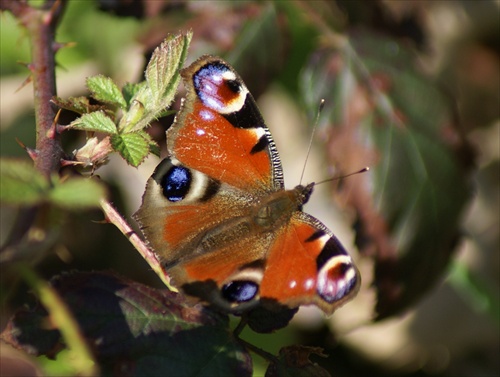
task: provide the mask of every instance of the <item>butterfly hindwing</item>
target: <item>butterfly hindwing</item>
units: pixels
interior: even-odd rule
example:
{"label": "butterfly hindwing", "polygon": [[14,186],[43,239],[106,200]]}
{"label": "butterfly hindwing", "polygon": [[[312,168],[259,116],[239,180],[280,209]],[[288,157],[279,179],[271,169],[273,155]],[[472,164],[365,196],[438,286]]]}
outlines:
{"label": "butterfly hindwing", "polygon": [[297,211],[293,215],[288,225],[275,240],[269,251],[265,273],[260,288],[261,299],[275,301],[290,307],[313,304],[321,308],[325,313],[330,314],[356,294],[359,288],[360,282],[359,274],[351,258],[337,239],[321,222],[306,213]]}

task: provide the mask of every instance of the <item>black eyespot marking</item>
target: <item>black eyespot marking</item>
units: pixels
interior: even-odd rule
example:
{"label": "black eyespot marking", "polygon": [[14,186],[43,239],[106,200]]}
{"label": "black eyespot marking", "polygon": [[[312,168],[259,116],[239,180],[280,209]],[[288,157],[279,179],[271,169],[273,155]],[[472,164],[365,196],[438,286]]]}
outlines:
{"label": "black eyespot marking", "polygon": [[263,271],[265,267],[266,263],[265,259],[259,259],[243,265],[239,267],[240,272],[241,271],[249,269],[258,269]]}
{"label": "black eyespot marking", "polygon": [[250,152],[250,154],[255,154],[264,150],[268,147],[269,143],[269,140],[267,136],[265,135],[263,135],[259,140],[253,147]]}
{"label": "black eyespot marking", "polygon": [[231,91],[235,93],[239,93],[241,89],[241,87],[240,83],[236,80],[225,80],[226,84]]}
{"label": "black eyespot marking", "polygon": [[192,176],[190,170],[182,166],[172,166],[161,179],[160,184],[162,188],[163,195],[171,202],[175,202],[183,200],[189,191],[191,184],[192,180]]}
{"label": "black eyespot marking", "polygon": [[232,303],[237,303],[246,302],[252,300],[257,294],[258,290],[258,286],[255,282],[251,281],[242,281],[234,281],[227,284],[223,286],[222,290],[222,294],[223,298]]}
{"label": "black eyespot marking", "polygon": [[344,248],[340,243],[335,237],[331,237],[326,243],[323,248],[321,252],[316,259],[317,267],[318,272],[332,257],[340,255],[348,255],[347,251]]}
{"label": "black eyespot marking", "polygon": [[221,186],[221,182],[217,180],[214,179],[210,179],[203,195],[200,199],[201,202],[205,202],[209,200],[217,194]]}

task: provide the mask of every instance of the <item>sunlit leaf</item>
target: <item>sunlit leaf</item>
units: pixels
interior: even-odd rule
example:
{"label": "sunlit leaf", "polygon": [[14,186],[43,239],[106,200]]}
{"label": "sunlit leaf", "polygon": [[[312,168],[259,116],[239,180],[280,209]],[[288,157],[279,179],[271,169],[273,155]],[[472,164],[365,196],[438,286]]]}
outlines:
{"label": "sunlit leaf", "polygon": [[136,133],[117,134],[111,136],[111,143],[114,150],[118,151],[123,158],[132,166],[138,166],[147,156],[149,152],[150,137],[144,132],[134,132]]}
{"label": "sunlit leaf", "polygon": [[136,88],[128,88],[127,91],[132,90],[136,92],[129,102],[133,105],[133,101],[140,103],[143,107],[141,118],[138,120],[132,115],[133,121],[126,119],[120,123],[120,130],[124,133],[139,131],[146,127],[150,122],[159,117],[164,113],[166,108],[172,103],[180,80],[179,70],[183,67],[192,35],[192,32],[167,38],[154,52],[152,57],[146,69],[146,77],[147,85]]}
{"label": "sunlit leaf", "polygon": [[147,85],[148,84],[144,81],[140,83],[127,83],[123,86],[122,91],[123,97],[129,106],[132,100],[141,89]]}
{"label": "sunlit leaf", "polygon": [[69,127],[75,129],[86,131],[93,131],[102,132],[110,134],[115,134],[117,131],[115,123],[101,111],[99,111],[86,114],[82,115],[81,117],[70,123]]}
{"label": "sunlit leaf", "polygon": [[180,80],[179,71],[182,67],[187,53],[187,49],[192,36],[191,32],[186,34],[174,36],[166,39],[160,46],[155,49],[146,69],[146,80],[153,96],[153,100],[158,104],[163,104],[163,108],[169,105],[173,99],[177,87]]}
{"label": "sunlit leaf", "polygon": [[127,104],[123,96],[121,91],[111,78],[100,75],[88,77],[86,82],[88,89],[92,92],[92,97],[99,101],[118,106],[123,109],[127,107]]}

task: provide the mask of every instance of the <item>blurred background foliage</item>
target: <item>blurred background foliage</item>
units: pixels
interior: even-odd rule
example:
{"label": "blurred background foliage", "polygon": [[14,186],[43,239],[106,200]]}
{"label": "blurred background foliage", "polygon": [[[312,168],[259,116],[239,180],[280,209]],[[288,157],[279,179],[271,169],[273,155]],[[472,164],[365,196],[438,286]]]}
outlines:
{"label": "blurred background foliage", "polygon": [[[70,1],[57,32],[57,42],[70,44],[57,54],[57,82],[59,97],[86,95],[85,77],[103,73],[121,84],[140,81],[148,56],[167,34],[192,28],[194,36],[189,55],[189,62],[206,53],[221,55],[235,66],[258,102],[277,143],[284,164],[288,187],[297,184],[305,158],[305,152],[319,98],[327,100],[305,178],[313,181],[387,160],[389,173],[375,169],[374,179],[362,178],[346,182],[350,194],[321,191],[306,210],[327,223],[359,261],[364,283],[360,296],[328,319],[309,307],[301,310],[289,327],[269,336],[246,331],[243,338],[274,353],[286,344],[304,344],[323,347],[330,357],[313,359],[335,376],[492,376],[500,374],[499,337],[500,119],[500,47],[499,2],[494,0],[465,1],[367,1],[347,0],[327,1],[227,2],[112,0]],[[412,177],[414,158],[407,154],[408,145],[416,146],[422,133],[412,134],[411,142],[400,150],[378,140],[389,137],[396,140],[398,133],[363,133],[360,146],[348,144],[356,133],[349,129],[346,136],[335,127],[351,106],[365,127],[387,123],[403,127],[415,121],[432,133],[423,143],[442,138],[453,152],[451,165],[441,165],[450,155],[430,154],[430,165],[440,166],[433,177],[436,187],[447,187],[439,203],[426,203],[432,213],[444,201],[448,207],[434,229],[417,228],[422,239],[419,251],[409,251],[409,262],[398,264],[405,257],[396,253],[396,264],[386,264],[379,245],[369,242],[378,231],[368,229],[378,221],[362,211],[364,194],[354,193],[356,184],[371,191],[373,197],[388,201],[388,211],[399,212],[389,201],[408,200],[418,179]],[[64,218],[56,248],[37,258],[36,270],[47,279],[63,271],[112,269],[132,279],[155,286],[162,285],[123,236],[109,224],[100,224],[101,212],[77,213]],[[1,120],[0,149],[2,156],[27,157],[14,138],[31,147],[35,142],[31,86],[21,87],[28,74],[22,63],[30,60],[27,37],[9,12],[2,12],[0,27]],[[137,170],[114,157],[109,164],[97,172],[111,187],[113,201],[127,218],[138,208],[146,180],[157,162],[153,157]],[[3,328],[13,311],[26,301],[28,288],[2,263],[1,318]],[[411,276],[428,286],[411,291],[405,305],[393,310],[389,298],[397,284],[411,285],[404,276]],[[17,209],[2,206],[0,244],[6,243]],[[173,119],[168,117],[155,123],[149,130],[164,150],[164,133]],[[63,147],[70,152],[84,142],[81,133],[64,134]],[[62,367],[48,360],[42,365],[50,375],[67,373]],[[331,220],[331,206],[324,206],[333,197],[344,212]],[[437,256],[434,247],[446,229],[448,246],[435,248],[443,253]],[[255,376],[264,374],[265,364],[255,357]],[[378,85],[366,96],[366,78]],[[370,319],[387,309],[384,320],[374,323]],[[65,113],[60,123],[68,124],[72,115]],[[399,240],[404,245],[408,233],[400,233]],[[365,151],[375,149],[376,158]],[[380,184],[383,177],[393,183]],[[429,263],[421,266],[418,261],[425,259]],[[350,69],[338,70],[339,64]]]}

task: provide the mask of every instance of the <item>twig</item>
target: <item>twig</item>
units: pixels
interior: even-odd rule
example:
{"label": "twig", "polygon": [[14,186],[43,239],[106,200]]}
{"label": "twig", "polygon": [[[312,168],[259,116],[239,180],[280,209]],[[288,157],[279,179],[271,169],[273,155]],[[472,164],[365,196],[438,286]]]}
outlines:
{"label": "twig", "polygon": [[105,199],[101,199],[100,203],[107,220],[118,228],[129,240],[154,271],[167,286],[172,290],[176,291],[177,290],[170,285],[170,278],[158,259],[155,253],[149,249],[145,243],[130,226],[126,220],[122,217],[109,201]]}

